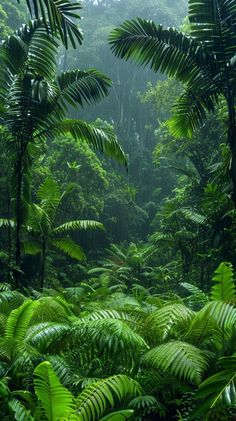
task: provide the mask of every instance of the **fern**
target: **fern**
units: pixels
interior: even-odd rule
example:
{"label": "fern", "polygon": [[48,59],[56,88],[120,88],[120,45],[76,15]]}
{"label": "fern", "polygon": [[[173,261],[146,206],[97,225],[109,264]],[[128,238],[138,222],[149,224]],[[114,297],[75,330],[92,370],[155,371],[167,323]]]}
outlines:
{"label": "fern", "polygon": [[181,304],[172,304],[163,307],[155,312],[148,316],[146,321],[144,325],[144,331],[146,336],[153,342],[153,337],[155,342],[162,342],[168,339],[169,336],[181,326],[182,327],[188,326],[190,321],[194,314],[192,311],[185,306]]}
{"label": "fern", "polygon": [[28,330],[26,337],[27,342],[41,353],[49,352],[50,349],[54,349],[57,350],[63,346],[63,338],[70,330],[69,326],[65,324],[61,324],[52,322],[46,322],[35,325]]}
{"label": "fern", "polygon": [[40,402],[42,409],[42,415],[45,416],[48,421],[57,421],[63,417],[66,417],[70,415],[75,415],[74,411],[73,402],[73,397],[69,391],[61,384],[58,378],[54,372],[50,363],[48,362],[43,362],[38,365],[34,371],[34,377],[35,375],[34,384],[35,392]]}
{"label": "fern", "polygon": [[143,364],[150,367],[169,373],[181,379],[197,384],[199,384],[203,375],[207,370],[209,363],[209,355],[197,348],[185,342],[175,341],[160,345],[157,347],[152,349],[145,354],[143,358]]}
{"label": "fern", "polygon": [[19,308],[12,311],[9,316],[7,320],[6,329],[5,334],[7,338],[13,338],[19,340],[24,339],[28,326],[35,311],[39,304],[39,302],[30,300],[29,300],[25,302],[19,307]]}
{"label": "fern", "polygon": [[100,421],[124,421],[130,419],[132,416],[134,411],[132,410],[121,410],[123,411],[114,412],[106,416],[99,420]]}
{"label": "fern", "polygon": [[211,299],[214,300],[225,301],[229,302],[234,300],[236,296],[236,292],[235,287],[233,276],[234,276],[232,264],[231,264],[227,262],[222,262],[219,266],[215,272],[213,278],[211,279],[217,283],[212,287],[211,295]]}
{"label": "fern", "polygon": [[83,337],[92,344],[103,352],[104,357],[107,356],[116,355],[120,358],[125,358],[132,359],[136,358],[140,352],[148,348],[148,347],[143,338],[137,334],[128,326],[120,320],[112,319],[106,319],[102,320],[87,321],[86,323],[77,322],[71,333],[79,339]]}
{"label": "fern", "polygon": [[203,401],[191,415],[191,419],[196,419],[197,417],[206,413],[206,411],[212,408],[220,402],[222,402],[225,406],[230,408],[235,407],[236,403],[236,353],[233,356],[221,358],[220,361],[220,366],[221,370],[215,374],[205,380],[200,386],[199,390],[196,395],[196,399],[202,399]]}
{"label": "fern", "polygon": [[77,409],[77,413],[81,421],[95,421],[100,418],[108,407],[114,407],[116,400],[120,401],[126,398],[136,396],[141,393],[141,390],[139,384],[125,375],[117,375],[101,380],[91,385],[84,390],[76,400]]}

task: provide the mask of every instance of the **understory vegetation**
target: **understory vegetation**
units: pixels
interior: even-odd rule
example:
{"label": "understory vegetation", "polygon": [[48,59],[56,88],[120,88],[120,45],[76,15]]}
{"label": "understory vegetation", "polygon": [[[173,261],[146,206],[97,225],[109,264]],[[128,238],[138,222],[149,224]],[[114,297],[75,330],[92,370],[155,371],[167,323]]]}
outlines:
{"label": "understory vegetation", "polygon": [[0,7],[0,360],[0,420],[5,421],[92,421],[215,420],[224,421],[236,419],[236,166],[235,64],[236,52],[236,5],[231,0],[84,0],[82,5],[78,0],[2,0]]}

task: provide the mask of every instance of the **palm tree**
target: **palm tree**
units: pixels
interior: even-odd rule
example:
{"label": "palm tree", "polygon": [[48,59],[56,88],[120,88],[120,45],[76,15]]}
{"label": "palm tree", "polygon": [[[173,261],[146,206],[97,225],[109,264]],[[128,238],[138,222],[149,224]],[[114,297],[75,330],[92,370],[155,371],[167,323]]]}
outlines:
{"label": "palm tree", "polygon": [[10,36],[0,48],[1,67],[0,72],[0,122],[4,127],[4,135],[12,167],[14,168],[13,177],[13,195],[15,207],[16,231],[16,243],[15,262],[16,266],[15,277],[17,287],[19,288],[21,256],[21,228],[26,218],[30,200],[30,188],[32,160],[40,151],[40,145],[53,136],[69,133],[78,141],[86,142],[95,149],[115,158],[121,162],[126,163],[126,157],[118,143],[115,134],[109,129],[79,120],[66,119],[68,105],[76,107],[96,102],[107,95],[111,81],[103,74],[94,69],[90,69],[86,71],[76,70],[65,72],[60,75],[56,75],[56,59],[58,40],[46,31],[41,20],[36,20],[22,26],[15,35]]}
{"label": "palm tree", "polygon": [[232,199],[236,207],[236,126],[235,111],[236,79],[235,74],[236,52],[236,12],[235,3],[231,0],[188,0],[189,9],[188,14],[190,25],[190,32],[189,37],[173,28],[165,29],[151,21],[136,19],[126,22],[111,33],[110,38],[112,49],[117,56],[127,60],[131,59],[141,65],[149,65],[155,72],[159,71],[177,79],[184,84],[185,89],[174,107],[174,114],[169,123],[172,134],[178,137],[191,137],[193,132],[206,121],[208,113],[214,111],[219,105],[220,98],[224,98],[226,103],[228,119],[228,130],[227,139],[231,152],[232,160],[230,168],[230,173],[233,184]]}
{"label": "palm tree", "polygon": [[[40,203],[31,205],[28,221],[28,228],[34,239],[24,242],[24,249],[26,253],[34,255],[40,254],[39,283],[41,291],[43,289],[46,265],[46,261],[47,253],[49,248],[55,248],[64,252],[69,256],[78,260],[83,260],[85,255],[81,247],[72,240],[67,234],[71,231],[86,229],[94,229],[98,228],[103,229],[103,225],[97,221],[89,220],[77,220],[69,221],[58,226],[54,227],[57,212],[63,198],[67,192],[66,191],[62,192],[57,182],[51,179],[46,179],[40,186],[36,195]],[[65,234],[65,236],[61,238],[61,234]]]}
{"label": "palm tree", "polygon": [[[73,47],[76,48],[76,42],[82,43],[82,33],[74,21],[77,19],[81,19],[77,12],[81,9],[81,3],[77,1],[66,0],[62,1],[54,0],[36,0],[28,1],[30,0],[25,0],[27,6],[30,13],[33,18],[38,19],[42,18],[43,25],[45,26],[46,30],[51,32],[54,35],[59,35],[65,47],[68,48],[68,39]],[[21,0],[17,0],[19,4]]]}

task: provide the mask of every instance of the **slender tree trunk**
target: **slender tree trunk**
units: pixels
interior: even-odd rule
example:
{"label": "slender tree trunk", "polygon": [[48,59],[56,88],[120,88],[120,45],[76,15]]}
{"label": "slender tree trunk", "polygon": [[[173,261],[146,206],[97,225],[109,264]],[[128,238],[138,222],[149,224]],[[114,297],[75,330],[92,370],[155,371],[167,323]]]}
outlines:
{"label": "slender tree trunk", "polygon": [[230,147],[231,153],[231,159],[230,174],[233,185],[232,199],[234,203],[235,209],[236,207],[236,126],[234,98],[234,94],[231,94],[227,100],[228,108],[229,123],[227,139]]}
{"label": "slender tree trunk", "polygon": [[22,183],[23,179],[22,168],[22,152],[21,150],[17,159],[16,168],[16,178],[17,182],[16,191],[16,242],[15,261],[16,269],[15,267],[14,275],[16,288],[18,289],[20,288],[21,280],[21,236],[22,216],[21,201]]}
{"label": "slender tree trunk", "polygon": [[40,290],[42,291],[44,287],[45,270],[46,266],[46,240],[44,237],[42,244],[42,249],[40,263],[39,276],[39,280]]}
{"label": "slender tree trunk", "polygon": [[[11,268],[10,270],[11,260],[12,256],[11,255],[12,250],[11,235],[11,226],[9,225],[7,229],[8,243],[8,281],[10,284],[11,278]],[[7,217],[10,218],[10,196],[8,197],[7,212]]]}

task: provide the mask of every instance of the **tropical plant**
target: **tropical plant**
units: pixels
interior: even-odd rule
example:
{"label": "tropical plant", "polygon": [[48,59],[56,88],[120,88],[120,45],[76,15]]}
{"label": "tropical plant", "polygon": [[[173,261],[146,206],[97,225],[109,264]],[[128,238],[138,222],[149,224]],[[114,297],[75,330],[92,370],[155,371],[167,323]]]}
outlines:
{"label": "tropical plant", "polygon": [[185,90],[174,107],[174,114],[170,121],[169,126],[173,134],[178,137],[191,137],[193,132],[206,121],[208,113],[213,111],[218,107],[220,98],[225,99],[227,109],[228,125],[227,141],[230,147],[232,160],[230,171],[233,187],[232,198],[236,206],[236,145],[235,98],[235,37],[234,24],[236,20],[236,14],[234,3],[230,0],[188,0],[189,7],[188,16],[190,22],[189,35],[179,32],[173,28],[165,29],[151,21],[136,19],[126,22],[111,33],[110,38],[112,49],[118,57],[133,60],[140,65],[149,65],[155,72],[159,71],[177,79],[184,84]]}
{"label": "tropical plant", "polygon": [[[67,0],[63,2],[59,2],[55,0],[46,1],[34,0],[31,3],[29,0],[25,0],[27,6],[31,16],[37,20],[41,18],[44,25],[47,31],[55,35],[59,34],[62,41],[66,48],[68,48],[68,41],[70,41],[73,47],[76,48],[76,42],[82,43],[82,33],[74,21],[75,19],[79,19],[78,11],[81,9],[81,3],[76,0],[76,1]],[[17,0],[19,4],[21,0]]]}
{"label": "tropical plant", "polygon": [[[57,216],[59,207],[67,191],[62,192],[57,182],[52,179],[47,179],[40,185],[36,195],[37,199],[41,202],[37,204],[32,204],[29,211],[29,216],[27,221],[28,229],[31,233],[32,239],[24,242],[24,249],[25,253],[35,255],[40,254],[39,283],[41,291],[43,289],[46,266],[46,259],[49,247],[53,247],[64,252],[70,257],[80,260],[85,259],[85,255],[81,247],[72,240],[68,235],[69,231],[95,229],[103,229],[103,225],[97,221],[87,220],[75,220],[67,222],[55,227],[55,220]],[[64,237],[60,236],[64,233]]]}
{"label": "tropical plant", "polygon": [[41,19],[24,25],[1,46],[0,51],[2,65],[1,70],[0,94],[1,102],[1,122],[4,127],[4,136],[11,163],[14,169],[12,195],[14,199],[16,231],[15,274],[16,283],[19,288],[21,256],[21,228],[26,219],[30,196],[31,173],[32,161],[40,152],[40,147],[47,139],[61,134],[70,133],[78,141],[86,142],[92,147],[125,163],[126,158],[113,132],[109,129],[103,128],[99,125],[86,123],[80,120],[65,119],[68,105],[74,106],[98,102],[102,97],[106,96],[111,82],[105,75],[93,69],[85,71],[75,70],[56,75],[56,55],[59,44],[53,34],[44,30]]}

